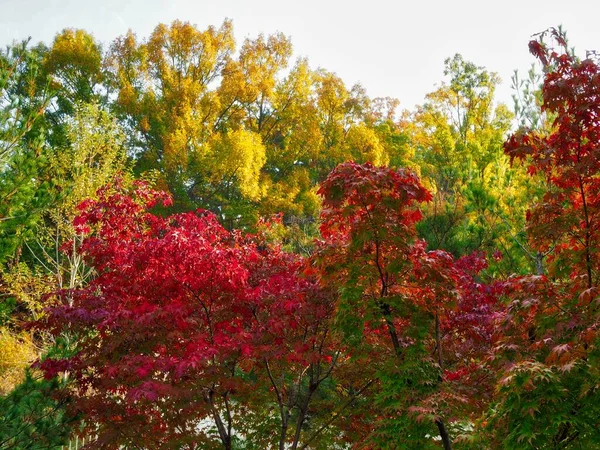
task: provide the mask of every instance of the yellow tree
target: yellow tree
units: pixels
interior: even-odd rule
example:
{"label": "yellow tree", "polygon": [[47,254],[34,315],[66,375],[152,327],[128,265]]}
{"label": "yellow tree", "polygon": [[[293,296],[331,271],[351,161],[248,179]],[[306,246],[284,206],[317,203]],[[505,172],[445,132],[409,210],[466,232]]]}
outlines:
{"label": "yellow tree", "polygon": [[265,187],[265,200],[261,205],[261,212],[269,214],[284,212],[289,216],[301,217],[316,216],[320,202],[316,194],[315,183],[312,171],[318,157],[323,141],[317,114],[317,109],[313,99],[314,73],[310,68],[306,59],[299,59],[288,75],[278,83],[273,95],[272,106],[274,112],[272,124],[264,135],[267,141],[267,161],[263,171],[263,180]]}
{"label": "yellow tree", "polygon": [[104,74],[102,65],[103,57],[102,47],[92,35],[81,29],[66,29],[56,35],[51,47],[46,50],[43,62],[43,69],[45,74],[51,81],[51,86],[55,94],[51,103],[45,114],[47,122],[47,139],[51,146],[68,146],[66,132],[67,121],[74,115],[78,104],[106,100],[105,92],[103,88]]}
{"label": "yellow tree", "polygon": [[[242,213],[236,209],[236,202],[246,206],[262,197],[259,180],[265,151],[259,135],[243,122],[248,114],[246,106],[256,101],[257,97],[269,95],[272,86],[264,72],[271,62],[266,58],[253,60],[249,55],[244,65],[233,60],[234,42],[231,21],[225,21],[219,28],[211,27],[203,31],[188,23],[176,21],[169,26],[162,24],[156,27],[147,42],[138,43],[132,32],[116,40],[111,47],[107,60],[112,88],[118,93],[114,111],[123,121],[132,137],[130,147],[136,159],[136,169],[139,173],[155,168],[160,174],[159,183],[174,195],[177,209],[188,209],[198,207],[210,208],[224,220],[232,222]],[[280,41],[279,36],[265,40],[261,36],[254,47],[262,51]],[[247,43],[246,53],[252,54],[252,46]]]}
{"label": "yellow tree", "polygon": [[81,29],[66,29],[57,34],[44,60],[44,68],[52,77],[55,84],[62,89],[59,99],[74,101],[89,101],[93,98],[96,88],[103,82],[102,63],[102,48],[92,35]]}

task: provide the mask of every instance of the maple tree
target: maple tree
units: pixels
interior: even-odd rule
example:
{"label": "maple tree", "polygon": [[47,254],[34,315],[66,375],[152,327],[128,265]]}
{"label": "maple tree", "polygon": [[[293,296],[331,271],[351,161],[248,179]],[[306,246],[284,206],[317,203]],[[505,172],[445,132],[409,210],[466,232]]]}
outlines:
{"label": "maple tree", "polygon": [[[91,232],[80,249],[99,275],[87,287],[58,291],[59,303],[39,325],[57,336],[57,350],[39,365],[48,377],[67,372],[73,380],[73,410],[82,414],[99,437],[94,445],[110,447],[143,441],[147,445],[234,448],[239,439],[261,446],[303,448],[329,440],[362,439],[378,447],[400,435],[411,434],[415,445],[437,446],[427,435],[435,425],[447,449],[452,444],[445,420],[464,408],[467,386],[479,368],[473,360],[489,340],[490,313],[495,297],[473,281],[473,275],[485,265],[477,258],[455,265],[451,256],[441,251],[426,252],[423,242],[416,239],[415,223],[422,217],[415,204],[431,197],[412,172],[347,162],[334,170],[320,189],[325,201],[321,228],[323,239],[314,263],[325,271],[322,276],[343,289],[339,299],[329,287],[325,289],[300,257],[271,246],[260,238],[225,231],[210,212],[184,213],[162,218],[146,211],[158,201],[169,202],[169,198],[139,183],[131,198],[123,188],[102,189],[97,200],[84,201],[75,222],[79,232]],[[360,376],[350,374],[353,358],[373,366]],[[332,420],[325,411],[338,404],[350,420]],[[366,418],[361,411],[373,401],[381,412],[375,420]],[[272,407],[279,414],[276,428],[268,418]],[[351,412],[345,408],[354,403],[361,405]],[[455,356],[443,359],[445,349]],[[470,356],[466,365],[460,355]]]}
{"label": "maple tree", "polygon": [[[495,298],[472,281],[477,259],[455,266],[451,256],[441,251],[427,252],[414,227],[420,216],[416,203],[431,198],[413,173],[346,162],[337,168],[323,184],[324,206],[321,243],[314,263],[325,270],[323,276],[343,288],[339,301],[330,288],[324,288],[300,258],[248,236],[225,231],[209,212],[185,213],[162,218],[147,212],[145,208],[168,198],[139,185],[132,198],[119,188],[101,191],[98,200],[84,202],[75,224],[80,231],[95,231],[84,240],[81,251],[99,274],[87,287],[57,292],[60,302],[41,323],[57,337],[60,350],[39,365],[49,378],[65,371],[75,380],[73,408],[92,422],[99,438],[95,445],[110,447],[144,440],[148,445],[221,446],[232,449],[239,438],[256,445],[301,448],[326,440],[363,439],[378,447],[399,433],[410,433],[417,445],[437,445],[425,437],[436,426],[447,449],[452,447],[444,417],[463,409],[464,400],[457,392],[477,370],[476,363],[465,364],[459,356],[443,359],[445,348],[474,360],[474,343],[488,339],[491,334],[484,322]],[[330,420],[318,406],[333,408],[341,402],[336,384],[349,394],[343,409],[355,402],[365,408],[372,401],[382,411],[374,422],[353,411],[356,423]],[[362,376],[349,375],[351,357],[373,365]],[[275,433],[268,420],[270,405],[277,407],[279,432]],[[136,435],[127,434],[135,422]],[[341,330],[332,329],[334,317]],[[347,378],[332,378],[338,371]],[[404,406],[398,414],[398,401]],[[342,215],[352,220],[340,221]]]}
{"label": "maple tree", "polygon": [[[524,444],[542,448],[563,448],[575,443],[590,448],[598,445],[598,332],[598,248],[599,176],[598,139],[600,131],[600,64],[591,58],[579,60],[568,47],[563,33],[558,29],[550,29],[530,43],[530,50],[542,64],[545,72],[542,94],[543,99],[542,110],[554,118],[550,133],[542,133],[537,130],[521,130],[508,139],[504,147],[511,158],[525,161],[531,174],[541,174],[550,188],[528,213],[528,230],[532,246],[543,252],[551,251],[546,263],[547,274],[511,279],[505,283],[510,304],[500,321],[502,334],[497,336],[498,353],[512,364],[501,373],[491,426],[498,427],[506,443],[511,448]],[[549,36],[556,48],[543,41]]]}
{"label": "maple tree", "polygon": [[[331,289],[322,288],[313,274],[306,274],[300,279],[292,268],[305,270],[305,262],[294,255],[276,250],[267,255],[253,273],[252,284],[263,284],[267,279],[268,289],[262,288],[265,295],[253,307],[252,313],[255,320],[252,343],[257,366],[254,371],[259,377],[255,382],[262,387],[262,396],[267,399],[267,405],[274,400],[279,417],[280,435],[273,433],[264,410],[264,402],[254,400],[254,405],[247,405],[257,423],[252,425],[252,419],[246,418],[243,433],[246,439],[259,449],[272,445],[281,449],[305,448],[308,443],[320,443],[326,437],[316,430],[330,418],[325,412],[340,397],[335,391],[332,375],[339,367],[343,349],[341,339],[331,325],[336,295]],[[282,318],[282,306],[285,310]],[[261,432],[260,427],[267,430]]]}
{"label": "maple tree", "polygon": [[[436,446],[424,436],[433,434],[432,425],[436,427],[445,449],[453,447],[446,422],[456,402],[463,402],[455,387],[447,389],[443,373],[459,374],[465,371],[461,359],[444,361],[443,349],[448,339],[461,338],[455,325],[469,315],[472,321],[489,316],[484,304],[476,304],[481,298],[463,298],[460,294],[459,279],[465,292],[470,292],[474,286],[472,279],[456,267],[451,255],[442,251],[426,251],[424,242],[417,239],[415,224],[423,217],[416,207],[419,202],[431,201],[431,194],[422,186],[414,173],[404,169],[395,170],[366,164],[344,163],[337,167],[322,185],[319,192],[324,196],[321,229],[323,240],[320,258],[325,275],[340,286],[342,291],[338,308],[338,319],[354,346],[366,346],[368,352],[377,352],[375,376],[382,391],[374,396],[380,420],[372,425],[377,429],[372,440],[374,445],[383,446],[396,440],[398,434],[420,446]],[[382,331],[389,336],[389,345],[381,345]],[[473,323],[463,322],[463,334]],[[442,335],[442,330],[446,331],[446,340]],[[457,355],[456,344],[451,345]]]}
{"label": "maple tree", "polygon": [[[88,425],[99,437],[95,444],[109,448],[143,441],[148,445],[181,445],[191,448],[234,447],[244,416],[254,417],[244,429],[243,438],[297,448],[309,412],[315,425],[323,414],[310,405],[331,374],[339,356],[339,343],[327,325],[332,309],[331,295],[302,274],[304,263],[300,257],[255,243],[251,237],[225,231],[212,213],[200,211],[161,218],[145,211],[158,201],[169,202],[168,197],[148,190],[140,183],[131,198],[121,189],[101,191],[98,201],[85,201],[75,222],[79,230],[96,230],[82,244],[81,251],[99,275],[85,287],[57,292],[60,302],[42,323],[56,336],[59,350],[39,364],[49,378],[66,371],[75,383],[73,409],[85,414]],[[264,431],[264,409],[274,402],[280,415],[279,433],[273,433],[273,425]],[[263,399],[257,406],[251,398]]]}

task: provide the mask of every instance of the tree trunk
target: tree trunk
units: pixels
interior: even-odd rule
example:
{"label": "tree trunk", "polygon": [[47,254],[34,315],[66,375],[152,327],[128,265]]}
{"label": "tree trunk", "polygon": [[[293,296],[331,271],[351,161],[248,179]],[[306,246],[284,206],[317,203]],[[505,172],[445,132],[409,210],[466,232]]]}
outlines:
{"label": "tree trunk", "polygon": [[452,445],[451,440],[444,423],[441,419],[439,419],[435,421],[435,422],[438,428],[442,441],[444,449],[445,450],[452,450]]}

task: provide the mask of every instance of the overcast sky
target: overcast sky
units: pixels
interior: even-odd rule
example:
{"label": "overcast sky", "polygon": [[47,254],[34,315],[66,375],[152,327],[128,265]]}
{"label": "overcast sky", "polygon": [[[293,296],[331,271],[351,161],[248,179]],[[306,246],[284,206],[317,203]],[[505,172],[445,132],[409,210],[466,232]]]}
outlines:
{"label": "overcast sky", "polygon": [[114,0],[100,1],[72,0],[0,0],[0,45],[30,37],[35,41],[51,42],[55,34],[65,28],[84,28],[105,44],[131,28],[139,37],[147,37],[158,22],[169,23],[176,19],[188,21],[203,29],[209,25],[219,26],[225,17],[232,19],[238,45],[247,37],[279,31],[291,37],[296,56],[307,56],[312,67],[322,67],[337,73],[349,86],[360,81],[371,97],[388,96],[399,98],[402,107],[411,109],[443,79],[443,59],[460,52],[464,58],[499,74],[503,81],[497,97],[511,106],[510,78],[515,68],[525,72],[533,60],[528,53],[527,44],[531,35],[552,26],[563,25],[566,29],[571,43],[582,56],[587,49],[600,49],[600,0],[511,0],[489,2],[485,0],[458,0],[452,1],[402,0],[305,0],[301,1],[273,0]]}

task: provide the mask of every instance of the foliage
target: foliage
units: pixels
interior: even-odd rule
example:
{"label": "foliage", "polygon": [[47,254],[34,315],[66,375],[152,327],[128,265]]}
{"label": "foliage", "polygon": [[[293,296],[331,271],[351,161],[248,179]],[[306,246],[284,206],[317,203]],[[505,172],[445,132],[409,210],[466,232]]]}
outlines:
{"label": "foliage", "polygon": [[406,149],[398,149],[398,131],[393,119],[396,102],[384,99],[371,101],[359,85],[348,89],[338,76],[322,69],[312,70],[304,58],[291,64],[292,45],[289,38],[279,33],[245,40],[236,55],[231,22],[225,21],[220,28],[211,27],[203,31],[188,23],[176,21],[169,26],[159,24],[148,41],[140,43],[132,32],[116,40],[106,58],[106,81],[116,96],[112,109],[127,128],[131,153],[136,156],[136,172],[141,173],[151,168],[161,172],[161,186],[173,194],[176,210],[186,210],[202,207],[212,211],[229,227],[243,228],[256,225],[259,213],[269,215],[282,212],[288,217],[317,218],[319,206],[317,184],[338,164],[349,159],[385,164],[393,157],[401,158]]}
{"label": "foliage", "polygon": [[0,329],[0,347],[2,350],[2,357],[0,360],[0,395],[5,395],[16,385],[20,382],[25,370],[37,357],[35,346],[29,336],[25,335],[16,335],[4,327]]}
{"label": "foliage", "polygon": [[47,155],[43,143],[44,136],[40,124],[43,111],[49,100],[47,86],[40,86],[41,68],[39,49],[27,49],[27,41],[7,48],[0,56],[0,218],[2,226],[0,230],[0,261],[5,261],[7,257],[14,256],[23,238],[39,220],[45,206],[51,199],[50,183],[44,176],[43,170],[47,163]]}
{"label": "foliage", "polygon": [[459,54],[445,61],[445,75],[448,79],[437,90],[427,96],[427,102],[417,110],[412,120],[406,126],[412,144],[416,149],[415,159],[424,184],[432,191],[433,201],[424,208],[425,219],[418,226],[419,232],[431,248],[445,249],[457,257],[464,256],[476,251],[503,256],[491,260],[489,271],[506,275],[525,272],[536,261],[524,249],[522,243],[523,217],[530,198],[536,194],[535,186],[528,186],[525,170],[518,166],[511,167],[502,147],[506,134],[510,129],[512,116],[504,104],[494,105],[494,94],[500,81],[497,75],[466,61]]}
{"label": "foliage", "polygon": [[[126,177],[127,166],[122,133],[113,119],[96,105],[80,105],[68,125],[66,135],[70,144],[67,148],[54,149],[54,154],[48,155],[45,173],[60,190],[51,203],[47,205],[35,230],[35,235],[23,240],[19,260],[13,262],[1,271],[3,301],[7,317],[2,322],[2,331],[8,336],[22,335],[29,344],[22,346],[26,356],[19,364],[14,357],[14,352],[0,344],[5,358],[21,369],[19,375],[23,375],[23,370],[37,355],[33,353],[32,347],[45,348],[47,336],[31,336],[22,329],[28,321],[39,319],[50,304],[47,294],[59,288],[82,286],[93,274],[84,264],[77,248],[80,240],[71,224],[76,212],[75,207],[84,199],[94,196],[97,190],[119,174]],[[58,250],[70,242],[68,253]],[[3,341],[7,346],[9,341]]]}
{"label": "foliage", "polygon": [[[505,149],[512,158],[526,161],[530,174],[538,173],[546,179],[549,189],[528,213],[528,229],[532,246],[542,251],[553,248],[547,266],[548,276],[514,278],[507,281],[506,288],[510,303],[501,318],[502,334],[497,337],[498,352],[514,364],[500,377],[496,407],[492,413],[492,425],[501,432],[508,432],[506,447],[513,448],[524,442],[536,448],[562,448],[575,444],[590,448],[598,446],[600,439],[597,426],[599,381],[597,368],[598,340],[597,288],[598,280],[598,175],[597,140],[600,132],[599,111],[600,64],[592,59],[579,60],[569,49],[561,30],[551,29],[530,43],[530,50],[542,63],[545,71],[542,109],[554,117],[551,133],[544,134],[536,130],[521,130],[506,141]],[[557,47],[553,48],[543,40],[548,34]]]}
{"label": "foliage", "polygon": [[[354,347],[374,357],[372,363],[379,390],[371,400],[379,413],[373,423],[374,432],[369,440],[376,448],[385,448],[400,435],[408,448],[425,448],[436,444],[425,436],[439,435],[446,449],[452,446],[447,420],[459,410],[464,414],[468,400],[469,387],[483,364],[485,352],[491,342],[491,316],[496,302],[494,294],[474,282],[473,275],[479,270],[464,263],[458,265],[448,253],[438,250],[426,252],[424,241],[417,240],[415,226],[422,216],[416,205],[421,202],[430,201],[432,196],[420,183],[415,174],[407,170],[394,170],[369,164],[346,163],[337,167],[322,185],[320,192],[324,197],[321,224],[322,244],[319,264],[330,282],[340,287],[341,295],[337,315],[338,322]],[[445,350],[454,355],[469,354],[471,363],[467,364],[459,357],[443,358]],[[474,257],[469,261],[481,270],[486,265]],[[472,329],[476,322],[479,328],[478,332]]]}
{"label": "foliage", "polygon": [[3,413],[0,417],[0,448],[8,450],[17,450],[24,449],[39,450],[54,449],[67,444],[70,432],[70,424],[73,420],[64,413],[64,408],[69,399],[60,396],[57,389],[63,384],[56,379],[49,381],[35,377],[32,373],[27,372],[25,380],[14,389],[11,393],[4,397],[0,397],[0,408]]}
{"label": "foliage", "polygon": [[513,79],[515,116],[495,100],[499,77],[456,54],[444,62],[444,80],[416,111],[397,112],[397,99],[369,97],[361,85],[348,86],[337,74],[293,58],[291,38],[279,33],[248,38],[236,47],[230,20],[203,30],[182,20],[158,25],[146,40],[130,32],[105,46],[84,30],[64,29],[50,45],[14,44],[0,55],[0,386],[0,448],[57,448],[74,435],[99,437],[88,448],[356,449],[395,448],[600,448],[599,298],[600,218],[600,65],[593,52],[579,60],[560,27],[538,34],[529,46],[543,70]]}
{"label": "foliage", "polygon": [[[234,448],[240,437],[236,431],[246,422],[247,439],[297,448],[307,416],[316,427],[324,413],[310,404],[336,365],[335,335],[327,331],[331,307],[331,294],[321,290],[313,279],[302,277],[303,261],[298,257],[255,242],[252,237],[226,231],[211,213],[202,210],[162,218],[145,211],[158,201],[169,202],[169,198],[138,183],[131,198],[119,186],[101,191],[98,201],[84,201],[75,222],[79,232],[95,230],[82,244],[82,252],[99,275],[85,287],[57,292],[59,303],[39,326],[59,337],[65,333],[73,338],[73,353],[46,358],[40,365],[49,379],[66,371],[75,379],[73,409],[83,412],[99,437],[96,444],[106,448],[143,442],[150,446],[174,445]],[[274,401],[280,414],[280,424],[264,429],[264,415]],[[245,416],[251,417],[258,412],[262,415],[244,422]]]}

